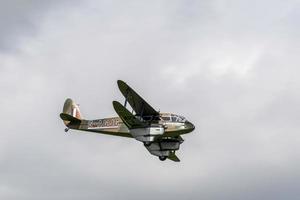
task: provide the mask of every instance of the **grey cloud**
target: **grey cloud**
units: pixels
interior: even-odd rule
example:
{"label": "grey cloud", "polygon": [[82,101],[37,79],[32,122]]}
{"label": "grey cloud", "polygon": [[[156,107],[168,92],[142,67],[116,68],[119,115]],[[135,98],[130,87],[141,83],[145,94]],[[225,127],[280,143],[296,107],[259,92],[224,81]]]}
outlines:
{"label": "grey cloud", "polygon": [[[299,135],[299,108],[298,51],[299,47],[295,15],[299,5],[297,1],[230,2],[213,1],[209,3],[196,1],[154,1],[150,3],[135,1],[129,3],[121,1],[88,1],[75,9],[64,11],[67,6],[58,3],[59,10],[50,9],[48,4],[33,5],[29,8],[20,7],[21,13],[40,8],[52,10],[47,13],[42,27],[34,23],[39,30],[31,39],[20,45],[21,54],[1,57],[4,68],[1,74],[1,122],[5,125],[0,137],[0,197],[4,199],[100,199],[171,199],[297,199],[299,195]],[[182,114],[196,124],[196,131],[184,137],[185,141],[177,155],[182,158],[182,163],[161,162],[149,155],[142,145],[133,140],[72,131],[69,135],[63,132],[64,127],[58,116],[65,98],[72,96],[79,104],[85,118],[94,118],[114,115],[111,100],[123,100],[115,82],[118,78],[125,80],[157,109]],[[29,30],[22,29],[22,34]],[[6,31],[14,32],[15,28]]]}
{"label": "grey cloud", "polygon": [[58,5],[65,5],[66,7],[70,7],[78,2],[73,0],[71,5],[70,1],[60,1],[52,0],[54,1],[22,0],[13,0],[9,1],[2,1],[0,11],[0,28],[1,26],[0,35],[0,47],[1,53],[7,52],[14,51],[20,42],[29,37],[35,37],[38,33],[39,24],[41,23],[49,10],[59,8]]}

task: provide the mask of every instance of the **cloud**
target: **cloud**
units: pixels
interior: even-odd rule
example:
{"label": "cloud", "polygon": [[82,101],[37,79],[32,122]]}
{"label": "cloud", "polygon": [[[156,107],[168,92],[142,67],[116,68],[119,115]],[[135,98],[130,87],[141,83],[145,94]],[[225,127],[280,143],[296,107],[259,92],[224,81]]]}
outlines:
{"label": "cloud", "polygon": [[[90,0],[73,6],[70,2],[39,3],[34,1],[22,4],[15,2],[1,4],[10,12],[1,12],[8,21],[1,20],[0,24],[10,28],[0,31],[1,69],[0,79],[2,95],[0,102],[2,129],[0,139],[0,197],[4,199],[84,199],[141,199],[165,198],[184,199],[297,199],[299,180],[299,159],[297,153],[299,149],[298,123],[299,75],[297,13],[298,1],[267,1],[241,2],[233,0],[225,3],[220,1],[153,1],[149,3],[137,1],[98,1]],[[83,116],[89,119],[115,115],[111,104],[112,100],[123,100],[116,84],[117,79],[124,79],[153,106],[162,111],[180,113],[196,124],[196,131],[184,137],[185,141],[178,153],[182,163],[162,162],[148,154],[141,144],[133,140],[75,131],[65,134],[63,124],[58,117],[65,98],[71,97],[79,103]],[[26,23],[18,22],[21,17]],[[17,53],[11,50],[18,49]]]}
{"label": "cloud", "polygon": [[79,1],[72,1],[72,5],[69,1],[45,1],[29,0],[25,1],[15,0],[10,1],[2,2],[0,10],[0,24],[1,28],[0,33],[1,36],[0,41],[0,53],[15,51],[17,49],[17,45],[24,40],[29,37],[33,37],[38,35],[38,31],[39,25],[47,15],[48,12],[52,9],[57,9],[58,5],[63,5],[66,7],[70,7]]}

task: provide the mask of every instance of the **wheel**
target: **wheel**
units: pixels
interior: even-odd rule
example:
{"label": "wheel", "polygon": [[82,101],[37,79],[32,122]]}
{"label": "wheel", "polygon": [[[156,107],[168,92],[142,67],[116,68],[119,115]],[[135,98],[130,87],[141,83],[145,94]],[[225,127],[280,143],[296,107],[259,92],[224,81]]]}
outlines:
{"label": "wheel", "polygon": [[144,146],[147,147],[151,145],[151,143],[149,142],[144,142]]}
{"label": "wheel", "polygon": [[159,158],[161,161],[165,161],[167,157],[165,156],[159,156]]}

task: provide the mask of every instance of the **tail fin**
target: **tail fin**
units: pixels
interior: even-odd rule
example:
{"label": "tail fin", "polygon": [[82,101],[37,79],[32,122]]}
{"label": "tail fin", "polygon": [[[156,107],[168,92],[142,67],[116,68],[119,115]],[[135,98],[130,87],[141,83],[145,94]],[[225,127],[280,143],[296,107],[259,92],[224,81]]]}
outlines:
{"label": "tail fin", "polygon": [[67,125],[72,121],[81,121],[82,117],[78,106],[72,99],[68,98],[65,102],[64,104],[63,111],[60,115],[60,116],[64,122],[65,125]]}

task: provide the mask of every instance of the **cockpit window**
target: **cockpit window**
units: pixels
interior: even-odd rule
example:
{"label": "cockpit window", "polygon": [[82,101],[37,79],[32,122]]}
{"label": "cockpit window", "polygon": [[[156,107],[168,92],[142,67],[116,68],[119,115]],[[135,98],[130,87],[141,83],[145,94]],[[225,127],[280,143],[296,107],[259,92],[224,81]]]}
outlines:
{"label": "cockpit window", "polygon": [[181,116],[174,116],[175,119],[174,120],[172,116],[172,121],[182,123],[183,123],[187,120],[183,117]]}
{"label": "cockpit window", "polygon": [[185,122],[186,120],[184,117],[180,116],[179,115],[177,119],[179,123],[180,122]]}
{"label": "cockpit window", "polygon": [[169,116],[165,116],[161,117],[162,120],[167,121],[182,123],[183,123],[187,120],[183,117],[178,115],[172,114]]}

